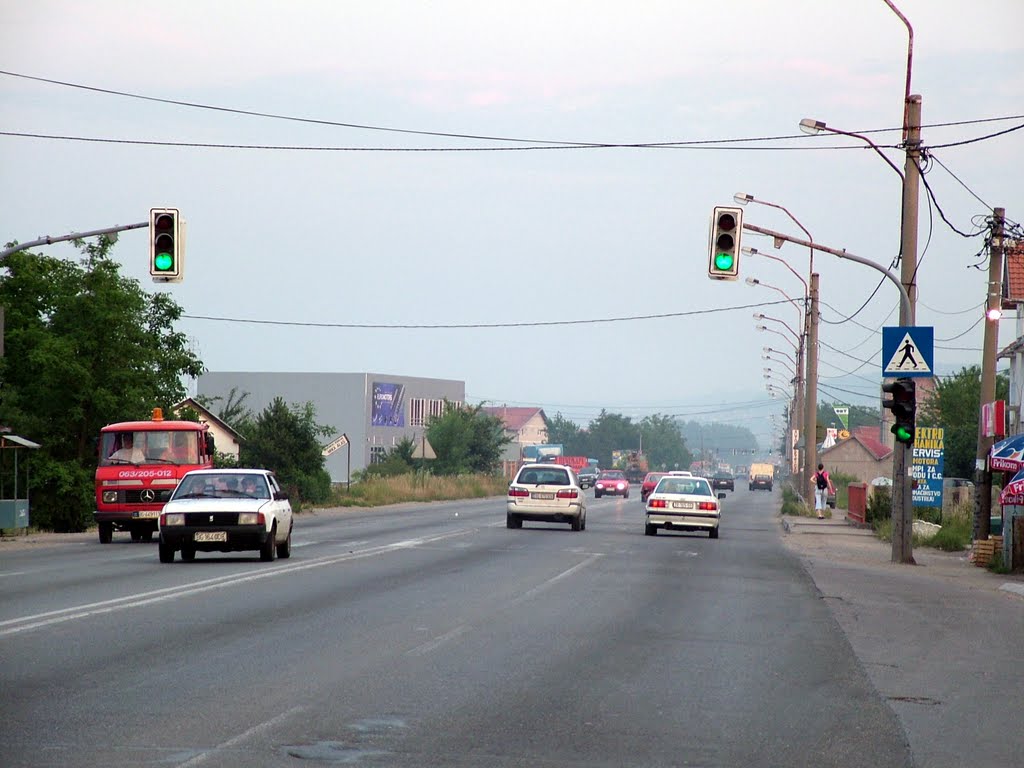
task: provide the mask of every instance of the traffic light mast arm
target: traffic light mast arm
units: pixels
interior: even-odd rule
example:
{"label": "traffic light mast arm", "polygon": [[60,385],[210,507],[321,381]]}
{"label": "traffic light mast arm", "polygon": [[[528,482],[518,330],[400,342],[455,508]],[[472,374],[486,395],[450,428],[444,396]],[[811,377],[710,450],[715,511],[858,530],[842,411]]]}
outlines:
{"label": "traffic light mast arm", "polygon": [[833,249],[813,242],[781,233],[744,222],[742,225],[743,229],[772,237],[777,241],[781,240],[808,247],[834,255],[840,258],[849,260],[869,266],[884,274],[888,279],[894,283],[900,292],[902,313],[906,317],[912,317],[911,303],[908,292],[897,275],[878,264],[865,258],[857,256],[844,250]]}
{"label": "traffic light mast arm", "polygon": [[121,225],[85,232],[76,233],[55,237],[46,236],[29,242],[21,243],[15,246],[0,251],[0,262],[10,254],[41,245],[46,245],[66,241],[80,239],[134,229],[150,227],[148,221],[127,225]]}

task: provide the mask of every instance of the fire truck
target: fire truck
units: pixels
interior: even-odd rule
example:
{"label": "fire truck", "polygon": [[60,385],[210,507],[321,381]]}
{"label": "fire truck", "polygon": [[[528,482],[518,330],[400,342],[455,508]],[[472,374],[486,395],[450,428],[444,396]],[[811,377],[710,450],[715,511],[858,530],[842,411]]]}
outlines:
{"label": "fire truck", "polygon": [[128,531],[134,541],[150,541],[157,530],[159,513],[183,475],[192,469],[212,468],[215,445],[207,424],[189,421],[164,420],[161,409],[154,408],[151,420],[114,423],[101,428],[99,440],[99,459],[95,477],[95,519],[98,525],[100,543],[111,543],[114,530]]}

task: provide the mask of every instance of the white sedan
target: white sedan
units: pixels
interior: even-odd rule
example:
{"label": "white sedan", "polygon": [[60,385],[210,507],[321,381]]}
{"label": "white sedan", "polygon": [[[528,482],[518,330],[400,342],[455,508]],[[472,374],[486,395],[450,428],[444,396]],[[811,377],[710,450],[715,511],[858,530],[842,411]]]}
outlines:
{"label": "white sedan", "polygon": [[197,552],[258,550],[262,561],[272,561],[276,557],[289,558],[291,550],[293,517],[288,497],[281,489],[272,472],[260,469],[217,469],[213,470],[196,470],[186,473],[159,515],[159,558],[161,563],[171,563],[180,549],[182,561],[193,561]]}
{"label": "white sedan", "polygon": [[661,479],[647,500],[645,534],[649,536],[655,536],[659,528],[670,531],[707,531],[710,538],[718,538],[721,511],[720,500],[726,498],[724,493],[715,494],[706,478],[669,475]]}
{"label": "white sedan", "polygon": [[508,489],[506,509],[508,528],[521,528],[524,520],[563,523],[569,523],[573,531],[586,530],[586,508],[585,495],[573,471],[565,466],[554,464],[527,464],[521,467]]}

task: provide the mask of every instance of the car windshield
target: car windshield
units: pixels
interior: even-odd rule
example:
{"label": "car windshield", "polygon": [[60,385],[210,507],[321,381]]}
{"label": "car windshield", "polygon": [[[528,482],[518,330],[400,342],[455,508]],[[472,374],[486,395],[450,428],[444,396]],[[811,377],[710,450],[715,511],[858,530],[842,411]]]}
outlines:
{"label": "car windshield", "polygon": [[613,470],[609,470],[601,473],[599,478],[606,480],[625,480],[625,474],[621,471]]}
{"label": "car windshield", "polygon": [[666,493],[691,495],[712,496],[711,489],[707,482],[699,478],[690,478],[675,476],[669,476],[661,480],[655,489],[654,493]]}
{"label": "car windshield", "polygon": [[178,486],[173,495],[174,499],[203,497],[208,498],[236,498],[245,497],[259,499],[269,499],[270,495],[266,479],[262,474],[232,472],[188,474]]}
{"label": "car windshield", "polygon": [[525,484],[559,485],[563,486],[571,484],[568,472],[564,469],[552,468],[532,468],[522,471],[517,482]]}

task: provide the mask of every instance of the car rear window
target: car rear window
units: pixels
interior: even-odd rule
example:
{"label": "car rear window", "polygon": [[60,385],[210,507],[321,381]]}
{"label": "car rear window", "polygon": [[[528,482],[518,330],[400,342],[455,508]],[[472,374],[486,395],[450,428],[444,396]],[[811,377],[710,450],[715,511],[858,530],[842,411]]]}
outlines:
{"label": "car rear window", "polygon": [[521,473],[519,477],[518,482],[525,484],[564,485],[570,485],[570,479],[567,471],[556,469],[530,469]]}
{"label": "car rear window", "polygon": [[670,493],[711,496],[712,494],[710,487],[706,481],[696,478],[690,478],[671,476],[661,480],[655,490],[655,493]]}

